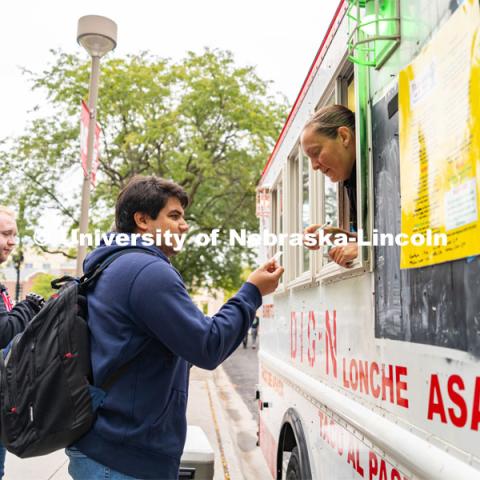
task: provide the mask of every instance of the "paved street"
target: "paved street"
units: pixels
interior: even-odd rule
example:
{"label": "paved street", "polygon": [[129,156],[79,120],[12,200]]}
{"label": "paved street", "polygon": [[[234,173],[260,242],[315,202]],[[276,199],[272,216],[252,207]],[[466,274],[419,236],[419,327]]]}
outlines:
{"label": "paved street", "polygon": [[231,382],[247,406],[256,422],[258,419],[258,404],[255,398],[256,385],[258,384],[258,349],[259,343],[257,338],[257,349],[251,349],[251,336],[249,336],[248,346],[245,350],[242,344],[232,356],[223,363],[223,368],[228,375]]}

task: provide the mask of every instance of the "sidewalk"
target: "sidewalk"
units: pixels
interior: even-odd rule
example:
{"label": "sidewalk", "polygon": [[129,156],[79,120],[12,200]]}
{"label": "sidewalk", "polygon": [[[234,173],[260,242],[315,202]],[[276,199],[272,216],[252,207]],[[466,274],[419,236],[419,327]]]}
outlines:
{"label": "sidewalk", "polygon": [[68,458],[62,450],[49,455],[28,459],[21,459],[7,452],[6,461],[4,480],[72,480],[67,471],[68,465]]}
{"label": "sidewalk", "polygon": [[215,453],[215,480],[249,480],[254,479],[269,480],[271,476],[259,447],[256,446],[257,440],[257,425],[247,407],[232,385],[223,368],[219,367],[213,372],[192,368],[191,375],[189,401],[187,416],[189,424],[198,425],[204,430]]}
{"label": "sidewalk", "polygon": [[[257,427],[249,411],[231,384],[224,370],[220,367],[213,372],[192,368],[190,383],[189,403],[187,412],[188,424],[200,426],[204,430],[215,453],[215,480],[230,480],[269,479],[270,475],[260,450],[256,445],[256,435]],[[5,480],[69,480],[67,458],[62,450],[49,455],[30,459],[20,459],[7,452]]]}

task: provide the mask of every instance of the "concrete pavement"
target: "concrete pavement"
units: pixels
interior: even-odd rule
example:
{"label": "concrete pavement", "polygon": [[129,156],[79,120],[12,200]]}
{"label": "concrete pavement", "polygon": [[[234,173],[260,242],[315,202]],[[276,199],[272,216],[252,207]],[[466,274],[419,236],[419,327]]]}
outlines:
{"label": "concrete pavement", "polygon": [[62,450],[49,455],[27,459],[21,459],[7,452],[5,471],[4,479],[9,480],[72,480],[68,473],[68,458]]}
{"label": "concrete pavement", "polygon": [[258,349],[252,349],[250,343],[247,348],[239,347],[229,358],[224,361],[222,365],[237,393],[238,392],[244,402],[247,406],[254,419],[258,421],[258,402],[255,398],[255,393],[259,382],[258,377],[259,366],[258,357]]}
{"label": "concrete pavement", "polygon": [[[190,384],[189,403],[187,412],[188,424],[200,426],[204,430],[215,453],[215,480],[232,480],[269,479],[270,475],[260,450],[256,445],[256,437],[257,425],[247,407],[233,387],[228,377],[221,367],[213,372],[192,368]],[[68,459],[62,450],[49,455],[31,459],[20,459],[7,453],[5,480],[68,480]]]}
{"label": "concrete pavement", "polygon": [[228,429],[228,432],[224,432],[224,436],[228,436],[233,444],[234,450],[232,457],[232,462],[235,458],[240,465],[241,473],[236,476],[231,476],[231,480],[268,480],[272,478],[262,453],[259,447],[257,447],[257,434],[258,426],[257,422],[253,417],[245,403],[232,385],[229,378],[222,367],[214,371],[215,383],[222,405],[222,410],[226,418],[225,425]]}

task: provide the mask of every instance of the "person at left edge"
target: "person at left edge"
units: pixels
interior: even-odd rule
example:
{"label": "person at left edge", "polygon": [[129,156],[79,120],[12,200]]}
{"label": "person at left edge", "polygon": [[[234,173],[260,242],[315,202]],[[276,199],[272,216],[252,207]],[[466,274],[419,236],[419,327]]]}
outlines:
{"label": "person at left edge", "polygon": [[[40,296],[30,295],[24,300],[14,305],[5,286],[0,283],[0,349],[4,349],[15,336],[23,331],[28,323],[33,317],[40,310],[43,300]],[[14,211],[4,206],[0,206],[0,264],[5,263],[16,245],[17,227]],[[0,479],[4,474],[5,456],[6,452],[4,447],[0,445]]]}

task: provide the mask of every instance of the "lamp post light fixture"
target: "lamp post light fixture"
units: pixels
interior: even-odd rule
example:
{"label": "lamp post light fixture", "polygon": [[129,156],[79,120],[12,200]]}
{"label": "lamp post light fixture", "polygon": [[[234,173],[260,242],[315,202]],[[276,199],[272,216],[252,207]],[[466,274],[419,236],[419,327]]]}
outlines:
{"label": "lamp post light fixture", "polygon": [[100,58],[115,48],[117,43],[117,27],[116,23],[106,17],[94,15],[82,16],[78,21],[77,38],[78,43],[88,52],[92,59],[89,89],[88,106],[90,114],[87,141],[87,159],[82,188],[80,221],[79,224],[79,241],[77,259],[76,273],[80,276],[83,270],[83,262],[86,255],[86,245],[82,245],[80,241],[83,235],[87,233],[89,213],[91,175],[93,159],[96,122],[96,105],[97,101],[100,70]]}

